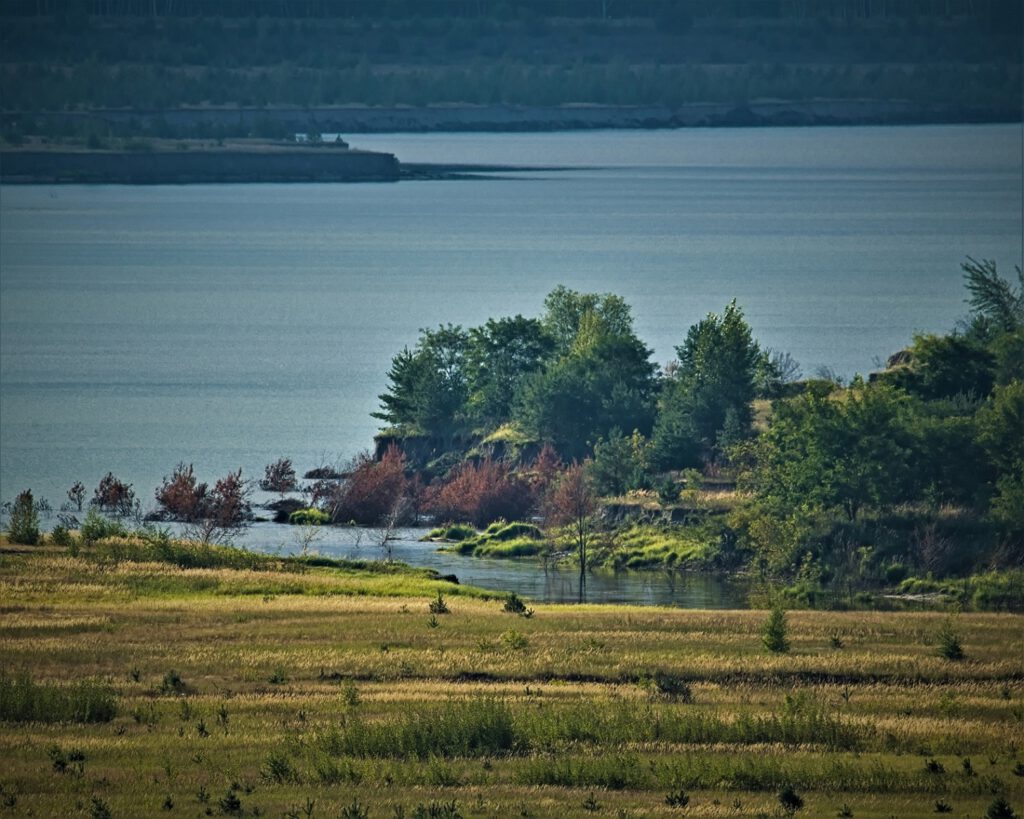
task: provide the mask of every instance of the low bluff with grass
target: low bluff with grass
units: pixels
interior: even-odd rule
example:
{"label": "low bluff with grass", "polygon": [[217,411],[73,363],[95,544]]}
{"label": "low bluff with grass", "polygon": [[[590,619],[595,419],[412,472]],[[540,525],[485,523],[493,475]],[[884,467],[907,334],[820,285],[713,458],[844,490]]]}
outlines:
{"label": "low bluff with grass", "polygon": [[402,567],[254,556],[225,548],[115,536],[68,548],[0,544],[0,646],[0,813],[13,816],[628,817],[714,816],[925,817],[942,811],[972,817],[1020,815],[1024,802],[1024,617],[1013,614],[862,613],[675,610],[647,607],[541,605],[450,584]]}

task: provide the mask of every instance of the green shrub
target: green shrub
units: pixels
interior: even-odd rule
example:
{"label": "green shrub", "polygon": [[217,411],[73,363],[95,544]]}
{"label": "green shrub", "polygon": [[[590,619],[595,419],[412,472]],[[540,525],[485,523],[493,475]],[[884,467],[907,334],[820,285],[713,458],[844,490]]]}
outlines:
{"label": "green shrub", "polygon": [[304,508],[292,512],[289,516],[289,523],[293,525],[325,525],[329,524],[331,520],[331,516],[327,513],[315,508]]}
{"label": "green shrub", "polygon": [[10,517],[7,530],[9,539],[12,543],[26,545],[36,545],[39,540],[39,520],[31,490],[27,489],[18,494],[10,510]]}
{"label": "green shrub", "polygon": [[527,610],[525,603],[520,599],[516,593],[512,592],[505,599],[503,607],[503,611],[507,613],[511,613],[519,615],[525,614]]}
{"label": "green shrub", "polygon": [[955,629],[951,618],[947,618],[942,627],[938,635],[938,647],[937,651],[938,655],[950,661],[959,661],[965,658],[965,654],[959,636]]}
{"label": "green shrub", "polygon": [[502,521],[489,526],[485,533],[490,540],[507,541],[523,538],[528,538],[536,540],[543,540],[543,534],[539,527],[533,524],[518,522],[506,523]]}
{"label": "green shrub", "polygon": [[429,602],[429,612],[434,615],[441,614],[446,614],[450,613],[450,610],[440,590],[439,590],[435,599]]}
{"label": "green shrub", "polygon": [[458,809],[457,802],[454,800],[449,803],[441,802],[420,803],[415,807],[410,815],[410,819],[464,819]]}
{"label": "green shrub", "polygon": [[184,694],[188,687],[178,672],[172,669],[165,674],[161,684],[160,691],[164,694]]}
{"label": "green shrub", "polygon": [[14,722],[75,722],[86,723],[109,722],[117,713],[116,697],[110,687],[93,680],[85,680],[65,686],[34,682],[27,673],[12,675],[0,670],[0,720]]}
{"label": "green shrub", "polygon": [[785,612],[780,607],[776,607],[771,612],[762,629],[762,641],[767,650],[774,653],[787,653],[790,649],[790,643],[787,636],[788,629]]}
{"label": "green shrub", "polygon": [[795,790],[791,785],[786,785],[778,795],[779,802],[783,809],[788,815],[796,812],[803,808],[804,804],[804,800]]}
{"label": "green shrub", "polygon": [[80,537],[85,544],[92,544],[109,537],[125,537],[129,534],[127,528],[119,521],[105,517],[95,509],[90,509],[80,528]]}
{"label": "green shrub", "polygon": [[66,548],[72,547],[75,543],[75,538],[65,526],[61,525],[56,525],[50,533],[50,541],[54,544]]}
{"label": "green shrub", "polygon": [[988,807],[985,814],[985,819],[1018,819],[1018,816],[1009,803],[1003,797],[997,797]]}

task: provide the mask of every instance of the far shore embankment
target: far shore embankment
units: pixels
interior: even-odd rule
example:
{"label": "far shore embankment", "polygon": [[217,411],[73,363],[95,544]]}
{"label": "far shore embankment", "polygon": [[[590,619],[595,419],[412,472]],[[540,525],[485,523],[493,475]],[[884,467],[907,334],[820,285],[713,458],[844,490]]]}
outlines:
{"label": "far shore embankment", "polygon": [[381,106],[352,105],[310,108],[296,107],[202,107],[155,110],[132,109],[37,112],[7,112],[2,115],[4,123],[25,120],[42,121],[54,127],[80,127],[89,122],[114,128],[129,126],[149,133],[207,128],[242,134],[270,127],[282,131],[332,133],[455,132],[517,132],[602,129],[652,129],[656,128],[993,123],[1022,121],[1021,104],[970,105],[902,100],[817,99],[813,100],[762,100],[737,103],[689,103],[678,107],[569,104],[554,106],[483,105]]}
{"label": "far shore embankment", "polygon": [[11,150],[0,153],[0,181],[6,184],[39,184],[62,183],[89,184],[154,184],[296,182],[394,182],[400,178],[400,166],[393,154],[336,149],[327,147],[309,148],[296,147],[267,150],[225,149],[177,150]]}

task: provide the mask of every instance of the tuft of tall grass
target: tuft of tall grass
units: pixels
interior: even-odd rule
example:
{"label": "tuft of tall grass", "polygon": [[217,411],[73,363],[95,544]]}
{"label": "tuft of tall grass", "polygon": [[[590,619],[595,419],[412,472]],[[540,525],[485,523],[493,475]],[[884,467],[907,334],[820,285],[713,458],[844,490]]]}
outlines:
{"label": "tuft of tall grass", "polygon": [[506,701],[490,699],[458,701],[381,721],[367,722],[360,718],[349,719],[322,742],[323,751],[335,756],[390,758],[463,757],[557,751],[571,745],[586,744],[609,748],[622,748],[639,743],[656,742],[686,744],[750,744],[773,743],[791,746],[813,745],[833,750],[848,750],[860,747],[869,729],[834,717],[825,706],[805,698],[789,699],[778,714],[743,714],[730,718],[676,706],[656,706],[620,701],[598,710],[589,704],[511,707]]}
{"label": "tuft of tall grass", "polygon": [[92,680],[85,680],[66,686],[34,682],[27,673],[12,675],[0,670],[0,720],[10,722],[43,722],[47,723],[70,722],[94,723],[111,721],[117,713],[116,697],[109,686]]}
{"label": "tuft of tall grass", "polygon": [[471,757],[506,754],[518,750],[511,709],[502,701],[491,699],[447,702],[443,707],[422,709],[409,715],[371,722],[358,717],[350,719],[343,728],[327,736],[323,741],[324,750],[335,756],[390,758]]}

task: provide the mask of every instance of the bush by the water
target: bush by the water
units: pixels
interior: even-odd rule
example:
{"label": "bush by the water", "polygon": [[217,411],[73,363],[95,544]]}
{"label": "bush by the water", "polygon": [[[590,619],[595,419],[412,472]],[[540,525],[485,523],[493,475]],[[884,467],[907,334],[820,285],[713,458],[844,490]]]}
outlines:
{"label": "bush by the water", "polygon": [[289,516],[289,523],[293,525],[326,525],[330,523],[331,519],[330,514],[315,508],[306,508],[294,511]]}

